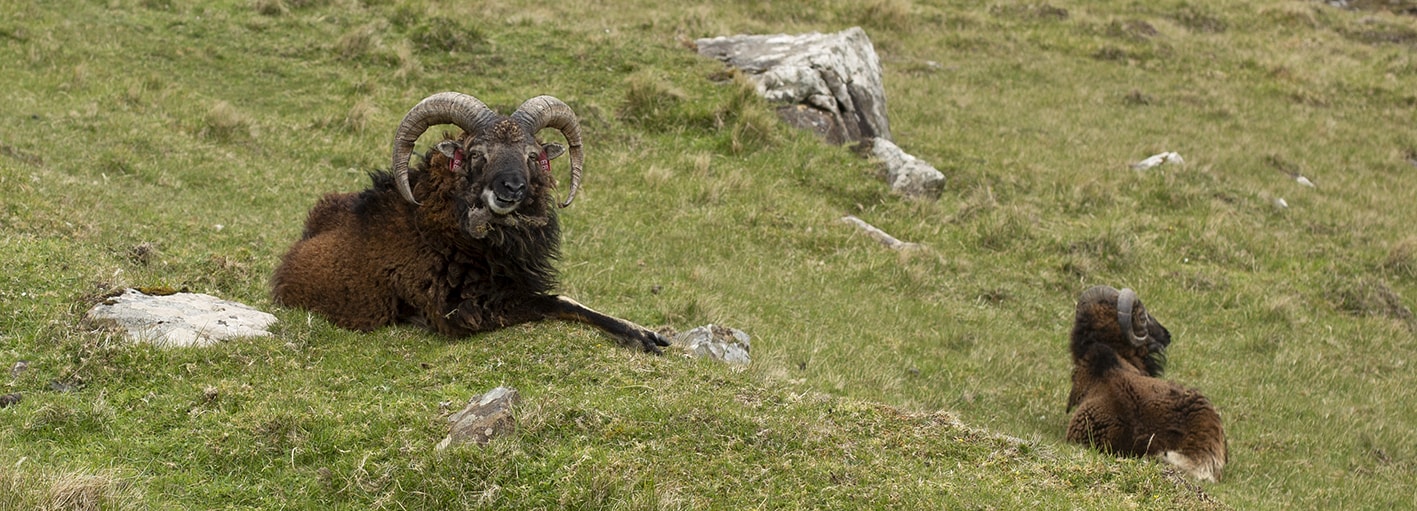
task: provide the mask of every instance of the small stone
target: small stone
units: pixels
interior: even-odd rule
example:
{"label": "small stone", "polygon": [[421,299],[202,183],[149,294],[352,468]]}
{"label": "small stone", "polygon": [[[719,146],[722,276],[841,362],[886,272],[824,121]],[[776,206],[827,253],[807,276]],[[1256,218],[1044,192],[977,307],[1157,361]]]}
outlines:
{"label": "small stone", "polygon": [[886,180],[894,192],[912,197],[937,198],[944,186],[945,176],[930,164],[905,152],[889,140],[878,138],[871,140],[871,153],[874,158],[882,163],[886,169]]}
{"label": "small stone", "polygon": [[741,330],[710,324],[692,329],[674,336],[673,344],[683,350],[687,356],[710,359],[738,365],[751,363],[749,335]]}
{"label": "small stone", "polygon": [[1151,156],[1139,162],[1132,164],[1131,167],[1136,170],[1144,170],[1164,164],[1185,164],[1183,159],[1177,152],[1163,152]]}
{"label": "small stone", "polygon": [[9,406],[18,404],[22,399],[22,395],[18,393],[13,393],[11,394],[0,395],[0,408],[4,408]]}
{"label": "small stone", "polygon": [[[451,425],[449,435],[436,446],[437,451],[471,442],[485,446],[492,438],[509,433],[515,429],[515,422],[512,413],[512,407],[520,400],[517,390],[507,387],[498,387],[482,395],[472,398],[466,408],[448,418]],[[444,406],[440,402],[440,410]]]}
{"label": "small stone", "polygon": [[20,360],[15,363],[12,367],[10,371],[11,378],[14,379],[18,378],[24,371],[28,369],[28,362],[24,360]]}
{"label": "small stone", "polygon": [[134,263],[145,266],[151,263],[158,255],[158,251],[155,245],[150,242],[143,242],[129,249],[129,259]]}

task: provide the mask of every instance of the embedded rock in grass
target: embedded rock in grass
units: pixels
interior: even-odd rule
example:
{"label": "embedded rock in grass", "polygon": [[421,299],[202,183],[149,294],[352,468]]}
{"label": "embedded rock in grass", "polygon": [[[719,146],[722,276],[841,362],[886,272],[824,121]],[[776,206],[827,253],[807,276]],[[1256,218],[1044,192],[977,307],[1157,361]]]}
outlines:
{"label": "embedded rock in grass", "polygon": [[92,324],[121,328],[130,339],[166,347],[208,346],[230,338],[266,336],[271,334],[265,329],[277,320],[275,316],[238,303],[199,293],[163,293],[159,295],[146,294],[136,289],[127,289],[121,294],[107,299],[89,310],[85,319]]}
{"label": "embedded rock in grass", "polygon": [[509,433],[515,429],[515,422],[512,413],[512,408],[519,399],[519,393],[514,389],[507,387],[497,387],[485,394],[472,398],[467,406],[461,411],[448,418],[452,425],[449,435],[436,446],[437,451],[470,442],[485,445],[494,437]]}
{"label": "embedded rock in grass", "polygon": [[675,335],[672,339],[672,345],[679,347],[688,356],[710,359],[735,364],[747,364],[751,362],[750,352],[750,336],[741,330],[709,324]]}
{"label": "embedded rock in grass", "polygon": [[906,196],[919,197],[938,198],[945,181],[945,176],[930,164],[907,153],[888,140],[878,138],[870,141],[870,154],[886,167],[886,180],[893,190]]}
{"label": "embedded rock in grass", "polygon": [[900,240],[880,229],[853,215],[849,215],[842,218],[842,221],[856,226],[861,230],[887,247],[897,250],[913,250],[921,247],[918,243],[906,242]]}
{"label": "embedded rock in grass", "polygon": [[699,54],[718,59],[744,72],[757,86],[758,92],[770,101],[787,105],[805,105],[831,115],[834,126],[827,131],[836,137],[828,140],[837,144],[877,137],[890,139],[880,61],[868,37],[860,27],[855,27],[833,34],[812,33],[800,35],[742,35],[695,40]]}
{"label": "embedded rock in grass", "polygon": [[1184,161],[1178,153],[1174,152],[1163,152],[1151,156],[1141,161],[1131,165],[1132,169],[1141,170],[1149,169],[1164,164],[1184,164]]}
{"label": "embedded rock in grass", "polygon": [[880,61],[868,37],[859,26],[831,34],[812,33],[800,35],[741,35],[695,40],[698,54],[720,60],[744,73],[755,85],[760,95],[777,104],[779,117],[796,127],[813,131],[831,144],[866,142],[875,147],[894,148],[891,158],[876,157],[887,165],[887,176],[893,191],[907,196],[935,198],[945,178],[931,166],[905,153],[893,144],[888,120]]}

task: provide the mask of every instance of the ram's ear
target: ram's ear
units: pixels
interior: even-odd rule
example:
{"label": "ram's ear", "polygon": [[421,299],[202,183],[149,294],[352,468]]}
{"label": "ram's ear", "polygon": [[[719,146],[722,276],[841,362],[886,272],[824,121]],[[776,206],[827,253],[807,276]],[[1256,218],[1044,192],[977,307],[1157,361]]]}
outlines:
{"label": "ram's ear", "polygon": [[565,147],[557,143],[545,143],[541,145],[544,153],[545,153],[547,160],[553,160],[565,153]]}
{"label": "ram's ear", "polygon": [[452,160],[455,156],[455,153],[462,148],[459,142],[455,140],[445,140],[436,144],[435,149],[446,157]]}

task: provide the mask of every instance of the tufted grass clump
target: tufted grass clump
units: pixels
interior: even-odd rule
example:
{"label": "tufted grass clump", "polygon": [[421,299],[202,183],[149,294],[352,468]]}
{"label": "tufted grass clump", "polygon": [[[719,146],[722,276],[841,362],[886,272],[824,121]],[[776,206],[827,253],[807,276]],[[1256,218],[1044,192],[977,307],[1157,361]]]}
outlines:
{"label": "tufted grass clump", "polygon": [[350,60],[362,58],[370,56],[383,47],[383,34],[387,28],[387,24],[382,22],[372,22],[353,27],[346,31],[333,45],[333,51],[343,59]]}
{"label": "tufted grass clump", "polygon": [[252,122],[250,117],[225,100],[217,100],[205,113],[199,133],[202,137],[227,142],[249,138],[252,134]]}
{"label": "tufted grass clump", "polygon": [[255,0],[252,7],[259,13],[266,16],[279,16],[287,14],[290,9],[285,0]]}
{"label": "tufted grass clump", "polygon": [[756,85],[743,75],[735,74],[732,81],[724,85],[728,90],[727,102],[716,113],[716,121],[729,131],[727,148],[733,155],[756,151],[780,142],[778,133],[784,128],[771,106],[756,93]]}
{"label": "tufted grass clump", "polygon": [[618,111],[619,118],[636,123],[651,129],[666,129],[678,120],[676,107],[689,98],[686,93],[657,72],[641,71],[626,77],[624,81],[624,99]]}
{"label": "tufted grass clump", "polygon": [[377,105],[366,97],[358,100],[350,107],[344,118],[344,126],[348,129],[354,132],[362,132],[371,127],[371,123],[380,118],[381,111]]}
{"label": "tufted grass clump", "polygon": [[910,32],[915,26],[915,22],[919,17],[912,12],[912,3],[905,0],[875,0],[868,2],[862,2],[860,8],[861,23],[868,29],[876,31]]}
{"label": "tufted grass clump", "polygon": [[1369,277],[1350,278],[1338,277],[1333,283],[1331,289],[1331,299],[1339,310],[1352,314],[1392,318],[1409,322],[1414,320],[1413,312],[1404,302],[1403,298],[1395,292],[1385,281]]}
{"label": "tufted grass clump", "polygon": [[457,19],[441,16],[427,16],[420,19],[410,28],[408,39],[418,50],[428,52],[452,52],[471,53],[487,51],[489,43],[480,26],[475,23],[466,23]]}
{"label": "tufted grass clump", "polygon": [[109,471],[94,472],[82,471],[45,472],[36,474],[7,467],[0,467],[0,509],[11,510],[72,510],[79,511],[102,510],[123,510],[140,509],[140,492],[129,479],[120,477]]}
{"label": "tufted grass clump", "polygon": [[1381,265],[1382,269],[1392,273],[1397,277],[1409,280],[1417,280],[1417,236],[1409,236],[1398,241],[1392,245]]}

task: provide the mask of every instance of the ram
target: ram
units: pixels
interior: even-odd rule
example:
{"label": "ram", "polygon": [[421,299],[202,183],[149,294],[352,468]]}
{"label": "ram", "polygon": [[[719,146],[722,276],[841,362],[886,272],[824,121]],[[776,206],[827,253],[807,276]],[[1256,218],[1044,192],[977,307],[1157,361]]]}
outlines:
{"label": "ram", "polygon": [[[525,101],[511,116],[500,115],[472,96],[451,91],[428,96],[409,111],[397,128],[392,146],[392,171],[372,173],[372,186],[361,192],[327,194],[310,210],[302,236],[283,257],[271,280],[275,302],[316,312],[340,327],[363,332],[402,322],[417,324],[449,336],[460,337],[527,322],[557,319],[593,325],[626,346],[658,354],[668,340],[642,326],[592,310],[572,299],[554,294],[560,237],[549,161],[569,150],[571,181],[563,207],[570,204],[579,189],[583,165],[582,141],[577,118],[571,108],[555,97],[541,96]],[[452,124],[463,130],[456,136],[448,135],[409,169],[415,141],[433,125]],[[548,126],[561,132],[569,147],[537,141],[535,135]]]}
{"label": "ram", "polygon": [[1227,445],[1220,416],[1208,399],[1195,390],[1161,379],[1171,338],[1168,330],[1148,313],[1133,290],[1098,286],[1084,291],[1078,300],[1070,343],[1073,364],[1072,381],[1067,407],[1072,413],[1066,435],[1069,441],[1093,446],[1109,453],[1132,456],[1158,456],[1200,480],[1218,481],[1227,459]]}

